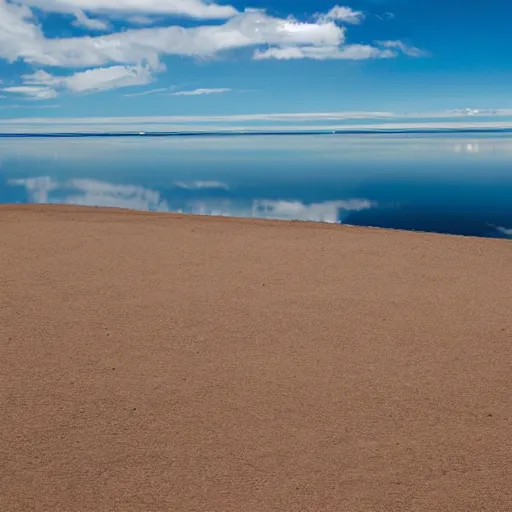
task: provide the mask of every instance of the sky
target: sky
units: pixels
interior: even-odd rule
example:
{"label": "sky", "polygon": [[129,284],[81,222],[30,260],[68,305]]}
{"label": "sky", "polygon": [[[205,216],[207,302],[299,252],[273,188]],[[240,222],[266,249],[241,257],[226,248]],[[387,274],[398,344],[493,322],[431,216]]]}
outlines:
{"label": "sky", "polygon": [[255,127],[336,127],[349,124],[360,125],[399,123],[403,126],[480,122],[498,126],[512,125],[512,67],[510,63],[512,2],[507,0],[354,0],[340,3],[324,0],[171,0],[0,0],[0,131],[48,130],[52,126],[66,131],[88,129],[169,129],[219,126],[240,129]]}

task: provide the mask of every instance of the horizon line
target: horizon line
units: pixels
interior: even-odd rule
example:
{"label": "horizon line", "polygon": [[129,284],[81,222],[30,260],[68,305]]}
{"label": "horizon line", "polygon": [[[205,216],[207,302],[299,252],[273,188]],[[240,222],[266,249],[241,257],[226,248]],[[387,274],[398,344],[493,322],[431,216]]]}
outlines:
{"label": "horizon line", "polygon": [[487,127],[483,126],[420,128],[355,128],[351,127],[334,129],[299,129],[253,130],[249,129],[201,130],[166,131],[141,131],[135,130],[94,132],[96,131],[68,132],[0,132],[0,138],[60,138],[101,137],[145,137],[224,136],[245,136],[286,135],[291,136],[298,135],[342,135],[417,134],[482,133],[512,133],[512,125],[507,127]]}

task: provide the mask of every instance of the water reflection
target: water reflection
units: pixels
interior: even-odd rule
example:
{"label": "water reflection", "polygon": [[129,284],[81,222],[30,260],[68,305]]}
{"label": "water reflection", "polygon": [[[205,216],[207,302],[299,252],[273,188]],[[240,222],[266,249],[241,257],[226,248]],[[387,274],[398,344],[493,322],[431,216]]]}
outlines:
{"label": "water reflection", "polygon": [[0,142],[0,203],[56,203],[118,207],[150,211],[304,220],[417,230],[480,236],[512,237],[512,137],[503,135],[462,137],[453,135],[435,136],[296,137],[160,139],[9,140]]}
{"label": "water reflection", "polygon": [[480,151],[480,147],[478,143],[466,143],[464,144],[458,143],[454,145],[454,151],[457,153],[465,152],[468,153],[479,153]]}
{"label": "water reflection", "polygon": [[[31,178],[11,179],[6,182],[10,186],[24,188],[27,195],[27,202],[37,204],[73,204],[78,205],[116,207],[145,211],[187,213],[207,215],[254,217],[274,219],[314,221],[333,223],[340,222],[345,213],[372,208],[372,204],[369,200],[353,199],[305,204],[299,201],[256,199],[249,201],[238,200],[227,197],[206,197],[201,199],[172,197],[164,198],[160,192],[139,186],[131,185],[121,185],[102,181],[86,179],[73,179],[61,182],[48,176]],[[203,181],[197,180],[188,182],[174,182],[173,187],[177,190],[220,190],[229,191],[229,185],[216,181]]]}
{"label": "water reflection", "polygon": [[134,185],[118,185],[101,181],[86,179],[73,179],[61,182],[48,176],[30,178],[14,179],[7,180],[8,185],[25,188],[27,196],[27,202],[39,204],[71,204],[89,206],[99,206],[116,207],[147,211],[170,211],[167,202],[162,199],[159,192]]}

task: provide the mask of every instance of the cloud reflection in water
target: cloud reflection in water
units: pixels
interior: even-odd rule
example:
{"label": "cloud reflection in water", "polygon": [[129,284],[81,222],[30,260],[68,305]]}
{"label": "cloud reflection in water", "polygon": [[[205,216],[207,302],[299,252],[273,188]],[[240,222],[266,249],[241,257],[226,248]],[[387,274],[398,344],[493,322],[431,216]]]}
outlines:
{"label": "cloud reflection in water", "polygon": [[115,184],[99,180],[85,179],[74,179],[59,181],[48,176],[8,180],[9,186],[25,187],[28,202],[40,204],[71,204],[89,206],[117,207],[145,211],[188,213],[192,214],[264,218],[275,219],[311,221],[334,223],[340,222],[343,218],[343,212],[354,212],[372,208],[375,204],[367,199],[358,199],[305,203],[297,200],[239,199],[232,197],[193,197],[194,191],[217,190],[229,191],[230,187],[226,184],[218,181],[204,181],[174,182],[174,188],[188,191],[188,197],[172,197],[172,189],[166,199],[161,192],[137,185]]}

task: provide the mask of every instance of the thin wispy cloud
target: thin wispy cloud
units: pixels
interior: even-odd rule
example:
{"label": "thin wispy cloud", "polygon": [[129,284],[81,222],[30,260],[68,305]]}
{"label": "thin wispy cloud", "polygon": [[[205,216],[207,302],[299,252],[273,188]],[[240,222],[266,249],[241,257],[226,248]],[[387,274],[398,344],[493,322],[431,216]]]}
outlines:
{"label": "thin wispy cloud", "polygon": [[170,90],[167,88],[156,88],[158,89],[153,89],[146,91],[139,92],[126,94],[123,96],[128,97],[137,97],[150,95],[168,92]]}
{"label": "thin wispy cloud", "polygon": [[35,110],[33,109],[39,110],[56,109],[60,108],[60,104],[51,104],[37,105],[29,104],[31,105],[25,104],[9,104],[5,105],[0,105],[0,110],[9,110],[26,109]]}
{"label": "thin wispy cloud", "polygon": [[99,68],[78,72],[65,76],[53,75],[43,70],[39,70],[32,74],[22,75],[23,85],[4,88],[3,91],[20,95],[24,95],[27,99],[42,100],[56,98],[62,90],[78,93],[89,93],[140,85],[146,85],[152,81],[152,76],[149,68],[137,66],[110,66],[112,67]]}
{"label": "thin wispy cloud", "polygon": [[[410,128],[419,127],[443,127],[452,120],[459,125],[462,119],[483,117],[490,118],[512,117],[512,109],[470,109],[458,110],[452,110],[410,113],[405,114],[401,113],[381,111],[356,111],[277,113],[222,115],[199,116],[189,115],[161,116],[88,117],[34,118],[12,119],[0,120],[0,125],[5,124],[60,125],[95,126],[99,127],[116,124],[120,126],[163,124],[185,124],[208,123],[230,124],[244,122],[300,123],[307,122],[319,122],[361,120],[397,121],[411,119],[421,119],[421,122],[409,122],[401,124]],[[510,125],[510,122],[488,122],[480,121],[480,126],[493,126]],[[443,119],[447,122],[428,122],[427,119]],[[474,113],[469,116],[464,114],[468,110]],[[465,125],[472,125],[468,121]]]}
{"label": "thin wispy cloud", "polygon": [[174,96],[196,96],[205,95],[218,94],[227,93],[233,90],[229,88],[197,88],[199,89],[179,91],[169,93],[169,95]]}
{"label": "thin wispy cloud", "polygon": [[364,20],[365,16],[362,11],[355,11],[348,7],[336,6],[326,13],[317,13],[315,16],[319,21],[324,22],[329,22],[333,21],[342,22],[353,24],[359,24]]}
{"label": "thin wispy cloud", "polygon": [[58,95],[57,91],[49,87],[32,85],[29,86],[25,85],[20,86],[13,86],[4,88],[3,91],[9,93],[26,96],[26,99],[37,100],[44,100],[53,99],[57,97]]}
{"label": "thin wispy cloud", "polygon": [[393,41],[380,41],[376,43],[385,48],[394,50],[398,50],[404,54],[410,57],[428,57],[432,55],[430,53],[423,50],[407,44],[401,41]]}
{"label": "thin wispy cloud", "polygon": [[471,122],[462,118],[431,122],[405,122],[399,118],[391,118],[386,122],[375,119],[356,124],[343,120],[321,123],[309,120],[305,120],[285,125],[281,125],[273,121],[269,121],[265,124],[260,122],[256,125],[251,121],[229,121],[225,119],[219,123],[207,118],[196,120],[191,119],[186,122],[182,120],[172,122],[165,118],[153,118],[149,122],[143,118],[133,118],[130,122],[123,118],[113,118],[99,122],[95,119],[80,119],[67,118],[63,123],[60,119],[52,118],[12,118],[0,119],[0,133],[44,133],[50,131],[54,133],[95,133],[114,132],[125,133],[185,131],[190,132],[222,132],[229,131],[237,133],[266,132],[271,133],[318,130],[332,132],[376,131],[411,130],[454,130],[469,129],[476,130],[499,129],[512,129],[512,115],[510,120],[496,121],[475,120]]}

